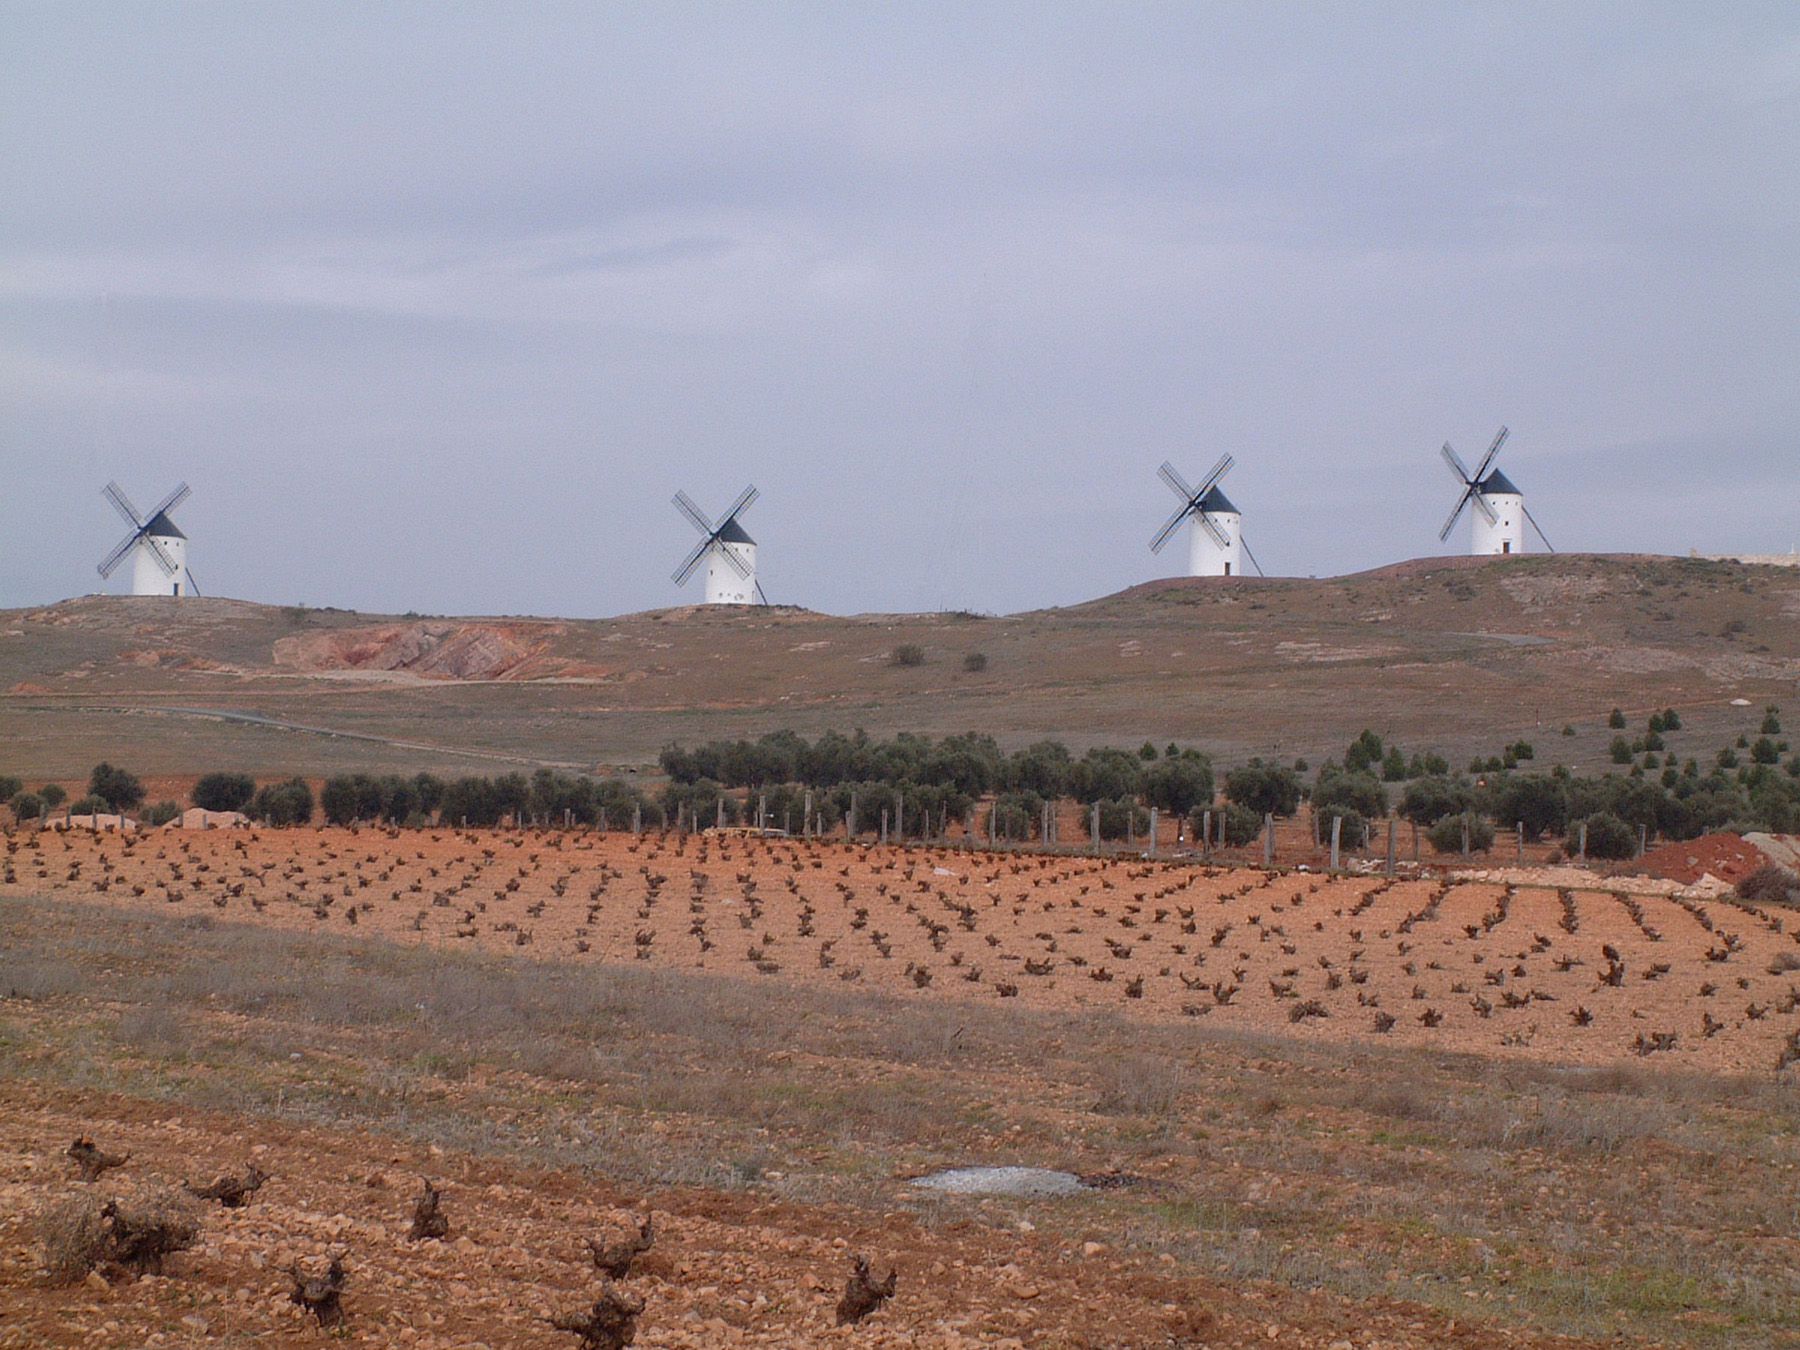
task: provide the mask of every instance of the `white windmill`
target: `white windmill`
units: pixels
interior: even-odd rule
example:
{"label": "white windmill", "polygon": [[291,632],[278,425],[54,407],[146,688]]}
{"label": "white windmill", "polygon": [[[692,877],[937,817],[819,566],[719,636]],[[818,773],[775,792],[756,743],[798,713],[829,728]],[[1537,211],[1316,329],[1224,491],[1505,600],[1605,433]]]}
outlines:
{"label": "white windmill", "polygon": [[1472,517],[1471,556],[1510,554],[1523,551],[1527,521],[1550,552],[1556,552],[1524,504],[1522,492],[1493,464],[1509,433],[1503,425],[1475,471],[1471,473],[1447,441],[1441,449],[1446,464],[1465,489],[1440,533],[1440,540],[1446,540],[1465,507],[1472,501],[1476,508]]}
{"label": "white windmill", "polygon": [[674,503],[704,537],[672,576],[677,585],[684,585],[703,559],[707,562],[705,602],[709,604],[748,604],[764,602],[755,576],[756,544],[738,522],[738,517],[760,496],[755,486],[748,486],[716,527],[684,492],[678,491],[673,498]]}
{"label": "white windmill", "polygon": [[108,579],[127,555],[134,555],[132,595],[196,596],[200,593],[186,562],[187,537],[174,523],[169,513],[190,495],[190,487],[183,481],[149,515],[142,518],[114,481],[109,483],[103,493],[130,526],[132,530],[96,568],[103,579]]}
{"label": "white windmill", "polygon": [[1228,453],[1217,462],[1198,488],[1190,487],[1171,463],[1164,461],[1158,475],[1184,503],[1149,543],[1152,551],[1159,553],[1183,522],[1191,517],[1189,576],[1230,576],[1242,574],[1242,556],[1248,556],[1260,575],[1262,570],[1242,539],[1242,515],[1217,484],[1235,462]]}

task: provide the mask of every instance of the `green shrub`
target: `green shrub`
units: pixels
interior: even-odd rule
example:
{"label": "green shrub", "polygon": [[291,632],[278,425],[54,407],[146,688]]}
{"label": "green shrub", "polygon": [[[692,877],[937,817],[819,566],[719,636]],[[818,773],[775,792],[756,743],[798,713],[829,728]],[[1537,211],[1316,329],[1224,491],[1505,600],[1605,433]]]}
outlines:
{"label": "green shrub", "polygon": [[[1133,753],[1115,748],[1097,747],[1090,750],[1070,766],[1067,781],[1068,794],[1085,803],[1135,797],[1140,793],[1145,775],[1144,763]],[[1205,773],[1210,777],[1210,764]]]}
{"label": "green shrub", "polygon": [[1474,786],[1466,780],[1445,775],[1430,775],[1410,782],[1402,795],[1399,812],[1402,817],[1419,826],[1428,828],[1446,816],[1462,814],[1472,808],[1475,796]]}
{"label": "green shrub", "polygon": [[20,778],[9,775],[0,775],[0,800],[10,801],[24,790],[24,783]]}
{"label": "green shrub", "polygon": [[87,796],[99,798],[110,805],[110,809],[119,812],[128,812],[143,802],[145,794],[141,782],[134,774],[103,762],[94,767],[90,775]]}
{"label": "green shrub", "polygon": [[319,797],[319,803],[326,825],[347,826],[363,820],[373,820],[379,818],[381,806],[380,790],[375,780],[366,774],[334,775],[324,782]]}
{"label": "green shrub", "polygon": [[1344,756],[1343,768],[1348,772],[1355,773],[1368,772],[1381,766],[1384,762],[1386,754],[1382,738],[1366,728],[1347,749]]}
{"label": "green shrub", "polygon": [[296,777],[281,783],[269,784],[260,788],[250,802],[248,814],[255,819],[274,826],[296,826],[310,823],[315,802],[310,787],[303,779]]}
{"label": "green shrub", "polygon": [[9,803],[16,821],[23,821],[36,818],[46,814],[45,804],[37,793],[21,791],[13,795]]}
{"label": "green shrub", "polygon": [[1431,827],[1427,836],[1434,850],[1442,854],[1461,854],[1463,847],[1465,825],[1470,853],[1491,851],[1495,837],[1495,829],[1491,823],[1471,812],[1461,815],[1444,817]]}
{"label": "green shrub", "polygon": [[1330,844],[1333,820],[1341,820],[1342,824],[1339,831],[1340,847],[1346,849],[1360,848],[1368,819],[1351,806],[1334,805],[1317,812],[1315,819],[1319,844],[1324,847]]}
{"label": "green shrub", "polygon": [[1224,786],[1225,794],[1230,801],[1246,808],[1260,820],[1264,815],[1291,816],[1297,811],[1301,795],[1301,785],[1297,774],[1292,769],[1254,759],[1250,763],[1227,773]]}
{"label": "green shrub", "polygon": [[111,804],[101,798],[91,795],[86,795],[72,803],[69,808],[69,814],[73,816],[91,816],[105,814],[114,814]]}
{"label": "green shrub", "polygon": [[158,827],[179,819],[183,813],[179,804],[172,800],[163,800],[145,809],[140,816],[141,823],[149,827]]}
{"label": "green shrub", "polygon": [[1160,760],[1145,770],[1141,784],[1142,797],[1149,804],[1170,815],[1187,815],[1197,807],[1211,802],[1214,796],[1214,779],[1210,758],[1196,751],[1187,750]]}
{"label": "green shrub", "polygon": [[969,652],[963,657],[962,664],[963,670],[968,673],[980,673],[986,671],[988,664],[988,657],[982,652]]}
{"label": "green shrub", "polygon": [[1133,800],[1126,798],[1099,801],[1093,804],[1098,809],[1100,838],[1109,841],[1122,841],[1130,837],[1142,842],[1147,834],[1149,823],[1148,813]]}
{"label": "green shrub", "polygon": [[1765,711],[1765,716],[1760,726],[1760,734],[1764,736],[1777,736],[1781,734],[1782,727],[1779,718],[1779,708],[1771,704]]}
{"label": "green shrub", "polygon": [[1615,736],[1612,740],[1609,747],[1609,756],[1613,763],[1622,765],[1629,764],[1633,761],[1635,753],[1632,743],[1622,736]]}
{"label": "green shrub", "polygon": [[1607,724],[1610,729],[1621,730],[1625,728],[1627,724],[1624,714],[1620,708],[1614,707],[1608,717]]}
{"label": "green shrub", "polygon": [[1578,838],[1581,825],[1586,824],[1586,856],[1591,859],[1608,860],[1623,860],[1637,856],[1639,837],[1638,830],[1618,816],[1609,812],[1602,812],[1587,816],[1584,822],[1576,822],[1571,825],[1571,837]]}
{"label": "green shrub", "polygon": [[[690,827],[702,829],[713,826],[720,821],[720,805],[723,801],[723,822],[727,825],[740,824],[740,810],[738,801],[724,792],[719,784],[709,779],[703,779],[691,784],[672,784],[661,793],[660,803],[670,821],[675,821],[679,810],[685,817]],[[867,830],[873,822],[878,829],[880,803],[874,803],[875,813],[870,815],[868,794],[859,792],[859,828]]]}
{"label": "green shrub", "polygon": [[924,664],[926,657],[925,650],[920,644],[904,643],[895,647],[890,654],[890,664],[900,667],[916,667]]}
{"label": "green shrub", "polygon": [[224,772],[212,772],[201,776],[196,782],[190,796],[194,805],[208,811],[225,812],[240,812],[254,797],[256,789],[254,780],[247,774]]}
{"label": "green shrub", "polygon": [[1528,839],[1536,840],[1544,834],[1562,832],[1568,815],[1566,775],[1533,774],[1509,775],[1491,784],[1481,796],[1483,811],[1492,819],[1506,826],[1521,826]]}
{"label": "green shrub", "polygon": [[[1222,832],[1224,845],[1232,847],[1241,847],[1253,843],[1261,836],[1264,826],[1264,817],[1244,806],[1229,802],[1221,806],[1211,808],[1213,815],[1212,826],[1215,838]],[[1189,837],[1201,842],[1205,818],[1205,808],[1194,810],[1189,819]]]}
{"label": "green shrub", "polygon": [[37,794],[43,801],[48,809],[53,810],[62,805],[67,799],[67,792],[57,783],[48,783],[39,788]]}
{"label": "green shrub", "polygon": [[1665,709],[1662,715],[1662,729],[1665,733],[1682,730],[1682,720],[1678,712],[1673,709]]}
{"label": "green shrub", "polygon": [[1367,772],[1322,771],[1311,795],[1316,812],[1342,815],[1351,811],[1366,819],[1387,815],[1388,802],[1385,789],[1379,780]]}
{"label": "green shrub", "polygon": [[998,797],[990,809],[990,827],[996,838],[1003,840],[1029,840],[1041,832],[1042,812],[1045,798],[1034,792],[1022,791],[1003,794]]}

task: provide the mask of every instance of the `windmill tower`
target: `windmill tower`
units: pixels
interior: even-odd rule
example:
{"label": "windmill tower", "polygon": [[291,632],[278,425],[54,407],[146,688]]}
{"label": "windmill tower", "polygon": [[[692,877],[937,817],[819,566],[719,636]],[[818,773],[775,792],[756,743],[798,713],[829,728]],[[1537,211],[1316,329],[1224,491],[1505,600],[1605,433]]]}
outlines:
{"label": "windmill tower", "polygon": [[710,604],[751,604],[763,601],[755,575],[757,545],[738,522],[739,517],[760,495],[754,486],[747,487],[716,527],[683,491],[676,492],[673,502],[703,537],[672,576],[677,585],[684,585],[703,559],[706,563],[705,603]]}
{"label": "windmill tower", "polygon": [[[1242,557],[1249,553],[1241,532],[1242,515],[1217,484],[1234,463],[1233,457],[1225,454],[1197,488],[1190,487],[1171,463],[1164,461],[1158,475],[1184,503],[1153,538],[1149,548],[1159,553],[1184,521],[1191,517],[1189,565],[1189,576],[1233,576],[1242,574]],[[1250,553],[1250,559],[1260,575],[1262,570]]]}
{"label": "windmill tower", "polygon": [[146,517],[141,517],[114,481],[109,483],[103,493],[130,526],[130,532],[97,567],[100,576],[107,580],[129,554],[134,556],[132,594],[174,596],[200,594],[186,563],[187,537],[174,523],[169,513],[190,495],[190,487],[183,481]]}
{"label": "windmill tower", "polygon": [[1473,502],[1476,508],[1472,517],[1471,556],[1512,554],[1523,551],[1527,522],[1550,552],[1556,551],[1524,504],[1522,492],[1493,463],[1509,433],[1504,425],[1472,475],[1447,441],[1441,449],[1446,464],[1465,489],[1440,533],[1440,540],[1446,540],[1465,507]]}

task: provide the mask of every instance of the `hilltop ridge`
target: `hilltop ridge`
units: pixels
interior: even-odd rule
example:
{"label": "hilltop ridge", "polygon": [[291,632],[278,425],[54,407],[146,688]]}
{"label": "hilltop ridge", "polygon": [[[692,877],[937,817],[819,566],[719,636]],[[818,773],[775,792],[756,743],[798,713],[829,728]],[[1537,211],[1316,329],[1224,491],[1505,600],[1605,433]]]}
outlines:
{"label": "hilltop ridge", "polygon": [[[1729,730],[1731,699],[1780,703],[1800,680],[1800,576],[1789,568],[1633,554],[1418,559],[1336,578],[1179,578],[1150,581],[1075,605],[1002,616],[963,613],[830,615],[791,607],[677,607],[600,619],[378,615],[227,600],[90,596],[0,615],[0,730],[28,761],[13,771],[50,772],[116,739],[119,710],[165,712],[161,722],[132,724],[130,742],[173,772],[203,750],[245,764],[323,771],[373,754],[246,730],[175,728],[169,709],[224,709],[422,743],[599,763],[646,762],[663,742],[770,730],[987,731],[1014,745],[1047,735],[1081,744],[1182,741],[1233,761],[1254,754],[1332,754],[1365,725],[1408,744],[1472,754],[1519,735],[1555,738],[1566,722],[1579,730],[1558,757],[1593,759],[1601,745],[1588,737],[1608,708],[1680,707]],[[889,657],[903,643],[922,648],[923,664],[898,666]],[[412,768],[429,754],[407,750],[383,765]]]}

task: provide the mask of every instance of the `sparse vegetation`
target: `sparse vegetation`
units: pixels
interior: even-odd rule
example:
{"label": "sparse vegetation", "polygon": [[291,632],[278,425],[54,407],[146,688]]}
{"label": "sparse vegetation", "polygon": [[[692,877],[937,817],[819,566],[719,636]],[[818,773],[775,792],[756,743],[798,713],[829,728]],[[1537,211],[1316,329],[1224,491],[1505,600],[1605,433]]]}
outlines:
{"label": "sparse vegetation", "polygon": [[1740,899],[1751,903],[1792,905],[1800,902],[1800,875],[1775,863],[1767,863],[1744,876],[1736,885],[1735,892]]}
{"label": "sparse vegetation", "polygon": [[891,665],[899,667],[913,667],[922,666],[926,659],[925,649],[921,645],[913,643],[902,643],[891,650],[889,661]]}
{"label": "sparse vegetation", "polygon": [[1493,825],[1483,818],[1472,813],[1442,817],[1428,830],[1428,839],[1433,849],[1440,854],[1461,854],[1466,847],[1469,853],[1485,853],[1491,851],[1496,835]]}
{"label": "sparse vegetation", "polygon": [[178,803],[172,800],[163,800],[144,809],[140,815],[140,824],[153,828],[167,824],[180,818],[183,810]]}
{"label": "sparse vegetation", "polygon": [[122,814],[134,810],[143,802],[145,795],[143,785],[135,774],[102,761],[94,767],[90,775],[87,796],[105,803],[105,811]]}
{"label": "sparse vegetation", "polygon": [[189,798],[196,807],[215,812],[239,812],[249,805],[256,792],[254,780],[247,774],[224,772],[211,772],[198,777]]}
{"label": "sparse vegetation", "polygon": [[265,785],[258,790],[250,803],[248,814],[261,822],[275,826],[293,826],[308,824],[313,816],[314,800],[310,786],[302,779],[295,777],[284,782]]}
{"label": "sparse vegetation", "polygon": [[969,652],[963,657],[962,664],[963,670],[967,673],[980,673],[986,671],[988,667],[988,657],[982,652]]}

